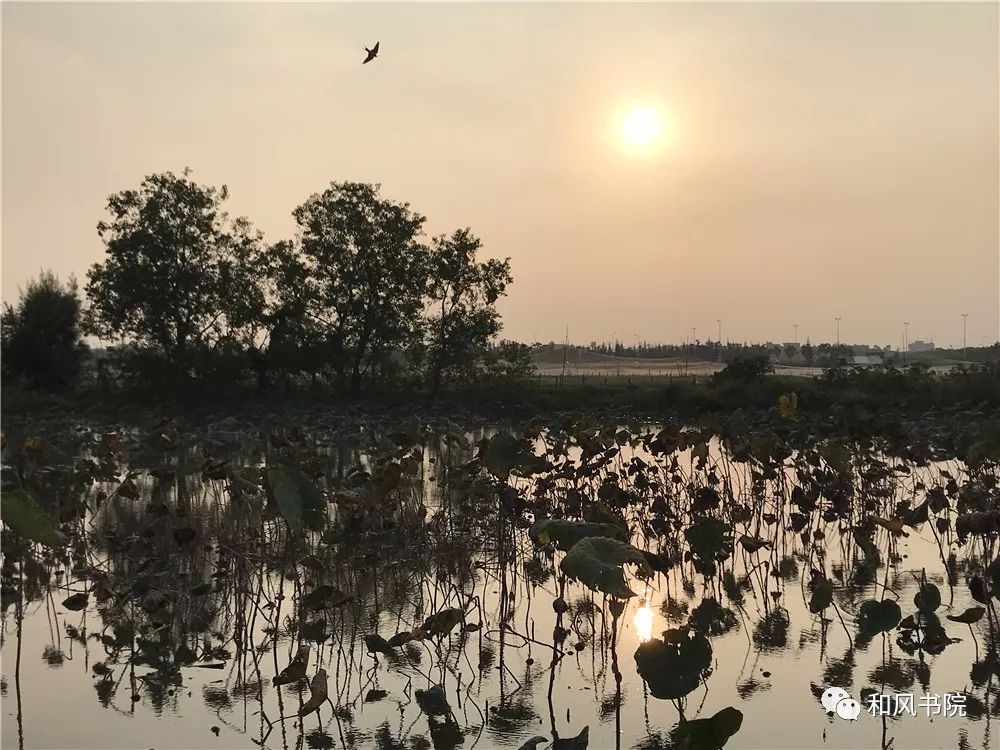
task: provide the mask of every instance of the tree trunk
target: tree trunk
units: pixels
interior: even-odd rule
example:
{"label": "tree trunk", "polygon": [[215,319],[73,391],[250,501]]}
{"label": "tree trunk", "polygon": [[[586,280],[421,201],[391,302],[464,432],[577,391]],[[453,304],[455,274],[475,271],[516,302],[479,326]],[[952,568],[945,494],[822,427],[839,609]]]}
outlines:
{"label": "tree trunk", "polygon": [[352,370],[351,376],[350,391],[352,395],[357,395],[361,389],[361,382],[360,359],[356,357]]}
{"label": "tree trunk", "polygon": [[432,384],[432,395],[436,396],[439,392],[442,372],[444,364],[445,356],[446,316],[446,309],[445,307],[446,297],[443,297],[441,303],[441,313],[440,317],[438,349],[437,355],[433,359],[431,376]]}
{"label": "tree trunk", "polygon": [[366,327],[358,341],[357,348],[354,355],[351,376],[351,393],[354,395],[360,394],[362,381],[361,374],[361,370],[365,352],[367,348],[369,336],[369,332]]}
{"label": "tree trunk", "polygon": [[434,397],[437,395],[440,389],[441,377],[441,364],[439,359],[438,359],[432,369],[431,378],[431,393]]}
{"label": "tree trunk", "polygon": [[260,350],[255,347],[251,347],[248,352],[250,361],[250,368],[254,371],[257,383],[258,391],[262,393],[267,391],[268,387],[267,366],[266,357]]}

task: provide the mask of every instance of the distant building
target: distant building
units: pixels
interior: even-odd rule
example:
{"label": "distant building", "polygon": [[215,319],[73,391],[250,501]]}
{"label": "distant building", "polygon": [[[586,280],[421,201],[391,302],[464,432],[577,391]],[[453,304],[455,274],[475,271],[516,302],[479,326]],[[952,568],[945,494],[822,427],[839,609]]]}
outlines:
{"label": "distant building", "polygon": [[929,352],[934,350],[935,346],[933,342],[926,342],[918,339],[910,343],[908,347],[908,352]]}

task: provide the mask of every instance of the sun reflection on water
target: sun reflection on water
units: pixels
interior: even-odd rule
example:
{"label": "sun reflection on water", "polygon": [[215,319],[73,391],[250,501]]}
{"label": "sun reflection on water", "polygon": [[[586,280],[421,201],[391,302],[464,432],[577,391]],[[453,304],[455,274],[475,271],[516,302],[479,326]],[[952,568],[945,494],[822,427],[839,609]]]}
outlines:
{"label": "sun reflection on water", "polygon": [[653,612],[649,604],[648,600],[644,600],[642,605],[636,612],[634,616],[634,622],[640,641],[645,642],[651,639],[652,635],[653,621]]}

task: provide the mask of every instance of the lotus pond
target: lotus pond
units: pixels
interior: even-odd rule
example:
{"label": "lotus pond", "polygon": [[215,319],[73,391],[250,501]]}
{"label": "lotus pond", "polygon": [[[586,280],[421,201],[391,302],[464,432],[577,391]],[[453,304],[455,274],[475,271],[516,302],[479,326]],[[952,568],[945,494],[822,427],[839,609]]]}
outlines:
{"label": "lotus pond", "polygon": [[[994,457],[944,436],[900,432],[843,437],[822,434],[786,414],[755,421],[739,414],[712,427],[538,419],[522,424],[458,424],[446,419],[326,419],[307,424],[242,423],[232,418],[199,424],[23,426],[18,436],[5,424],[2,552],[2,743],[9,748],[472,748],[990,748],[1000,710],[1000,661],[998,657],[1000,470]],[[955,695],[960,712],[862,712],[853,722],[823,709],[823,692],[836,686],[864,707],[874,694]]]}

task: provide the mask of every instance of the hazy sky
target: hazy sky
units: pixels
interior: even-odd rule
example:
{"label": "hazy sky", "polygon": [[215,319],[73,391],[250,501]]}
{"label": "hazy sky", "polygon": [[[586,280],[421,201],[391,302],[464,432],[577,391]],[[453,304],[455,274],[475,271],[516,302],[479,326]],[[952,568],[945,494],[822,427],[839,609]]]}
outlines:
{"label": "hazy sky", "polygon": [[[502,306],[508,337],[561,340],[568,324],[571,340],[678,341],[695,326],[699,338],[714,337],[722,317],[724,339],[789,341],[796,322],[800,339],[833,340],[839,315],[842,340],[898,344],[907,319],[911,338],[960,345],[963,313],[968,313],[969,344],[997,341],[1000,325],[1000,250],[998,170],[998,6],[994,4],[415,5],[281,4],[6,4],[2,5],[2,139],[3,299],[43,267],[82,278],[103,251],[95,230],[109,193],[136,186],[146,174],[191,166],[198,181],[231,187],[230,213],[249,216],[271,241],[293,235],[292,208],[336,179],[380,182],[386,197],[408,201],[427,218],[430,235],[470,225],[490,255],[511,258],[516,282]],[[635,102],[660,112],[671,137],[650,153],[622,150],[620,117]],[[363,48],[381,40],[379,59],[362,67]]]}

